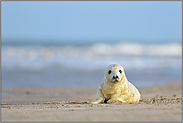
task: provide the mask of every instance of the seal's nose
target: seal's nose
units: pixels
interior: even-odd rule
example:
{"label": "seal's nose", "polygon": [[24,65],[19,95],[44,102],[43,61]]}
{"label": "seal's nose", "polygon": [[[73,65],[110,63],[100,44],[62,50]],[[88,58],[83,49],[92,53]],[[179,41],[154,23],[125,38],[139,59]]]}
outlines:
{"label": "seal's nose", "polygon": [[117,74],[116,76],[113,76],[113,79],[118,79],[118,78]]}
{"label": "seal's nose", "polygon": [[115,76],[113,76],[113,79],[115,79]]}

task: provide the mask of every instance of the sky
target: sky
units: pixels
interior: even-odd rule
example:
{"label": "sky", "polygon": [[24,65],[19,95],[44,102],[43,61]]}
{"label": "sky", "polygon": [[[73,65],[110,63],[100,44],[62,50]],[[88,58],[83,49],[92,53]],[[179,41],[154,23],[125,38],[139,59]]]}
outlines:
{"label": "sky", "polygon": [[43,41],[47,40],[52,41],[56,40],[59,41],[81,41],[88,40],[92,41],[97,40],[101,40],[138,41],[156,42],[161,41],[173,41],[181,43],[182,41],[182,1],[115,1],[1,1],[1,36],[2,42],[17,41],[24,40],[24,42],[37,41]]}

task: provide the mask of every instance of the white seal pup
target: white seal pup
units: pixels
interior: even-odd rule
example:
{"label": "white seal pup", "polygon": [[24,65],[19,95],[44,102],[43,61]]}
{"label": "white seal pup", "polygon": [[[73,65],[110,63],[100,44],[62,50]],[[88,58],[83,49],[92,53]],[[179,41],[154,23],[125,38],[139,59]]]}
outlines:
{"label": "white seal pup", "polygon": [[108,67],[107,68],[106,73],[105,71],[105,76],[103,81],[99,87],[97,93],[97,97],[96,101],[90,103],[95,104],[107,102],[108,103],[119,102],[128,103],[139,102],[141,96],[139,92],[134,85],[129,82],[128,81],[125,75],[124,70],[122,66],[115,64],[113,64]]}

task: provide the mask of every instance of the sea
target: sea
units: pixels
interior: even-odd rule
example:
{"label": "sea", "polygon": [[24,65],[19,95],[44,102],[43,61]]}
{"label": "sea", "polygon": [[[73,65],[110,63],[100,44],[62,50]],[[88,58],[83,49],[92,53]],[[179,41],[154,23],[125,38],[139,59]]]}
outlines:
{"label": "sea", "polygon": [[136,86],[140,87],[151,86],[157,86],[174,82],[180,82],[182,79],[182,43],[178,42],[159,42],[153,43],[153,41],[144,43],[140,42],[126,42],[122,41],[114,42],[116,41],[90,42],[79,42],[81,43],[73,42],[50,41],[48,42],[34,42],[30,43],[24,42],[15,43],[13,42],[7,43],[2,41],[1,46],[1,82],[2,88],[23,87],[53,87],[57,86],[64,87],[98,87],[101,83],[104,77],[105,72],[107,67],[111,64],[118,64],[124,67],[127,79]]}

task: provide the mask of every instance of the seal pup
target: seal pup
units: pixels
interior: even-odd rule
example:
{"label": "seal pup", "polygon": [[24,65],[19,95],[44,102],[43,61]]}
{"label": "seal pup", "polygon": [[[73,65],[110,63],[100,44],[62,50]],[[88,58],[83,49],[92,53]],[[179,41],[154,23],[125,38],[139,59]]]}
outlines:
{"label": "seal pup", "polygon": [[115,64],[111,64],[111,65],[107,67],[107,69],[105,73],[105,76],[103,81],[99,87],[97,93],[97,97],[96,101],[90,103],[93,103],[91,104],[106,103],[121,102],[126,103],[130,103],[139,102],[141,96],[139,92],[135,86],[128,81],[125,75],[123,67],[119,65]]}

